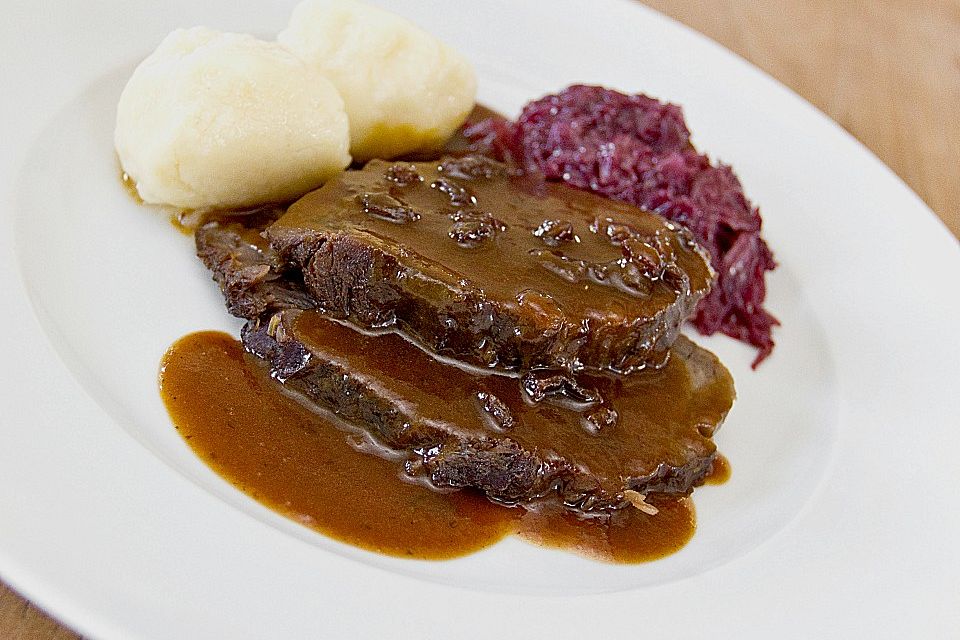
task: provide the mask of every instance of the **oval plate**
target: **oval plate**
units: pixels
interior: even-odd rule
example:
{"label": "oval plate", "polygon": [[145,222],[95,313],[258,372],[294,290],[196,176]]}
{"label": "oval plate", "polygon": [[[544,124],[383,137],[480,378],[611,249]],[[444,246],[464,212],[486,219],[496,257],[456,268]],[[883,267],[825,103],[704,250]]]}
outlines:
{"label": "oval plate", "polygon": [[774,356],[752,373],[750,350],[724,338],[696,339],[719,354],[737,377],[739,400],[717,441],[735,467],[729,484],[697,490],[698,533],[682,552],[639,567],[607,565],[509,540],[462,560],[438,563],[396,560],[340,545],[271,513],[209,472],[175,435],[156,392],[156,367],[163,350],[182,333],[209,328],[237,331],[190,245],[159,213],[133,204],[118,184],[111,139],[115,101],[132,67],[173,27],[200,24],[228,30],[276,32],[290,8],[265,5],[238,12],[229,3],[127,3],[110,9],[68,4],[55,15],[17,16],[0,28],[13,56],[0,72],[18,98],[5,102],[0,262],[4,291],[0,474],[0,576],[82,632],[100,638],[271,637],[451,634],[461,638],[542,633],[560,637],[641,632],[756,636],[944,635],[960,626],[955,600],[960,518],[948,505],[960,477],[948,454],[958,443],[960,346],[953,333],[960,317],[956,278],[960,271],[958,244],[925,206],[883,165],[828,119],[768,77],[701,36],[631,2],[591,2],[587,20],[580,2],[474,4],[411,0],[390,6],[457,46],[478,65],[481,101],[513,114],[524,102],[577,81],[648,93],[683,105],[697,146],[735,167],[752,199],[762,205],[766,237],[782,265],[769,279],[771,309],[783,322]]}

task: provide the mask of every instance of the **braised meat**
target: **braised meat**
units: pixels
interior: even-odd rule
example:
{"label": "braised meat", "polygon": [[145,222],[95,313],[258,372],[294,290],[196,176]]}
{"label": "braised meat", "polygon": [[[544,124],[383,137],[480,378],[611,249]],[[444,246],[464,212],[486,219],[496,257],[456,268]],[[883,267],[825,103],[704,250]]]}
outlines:
{"label": "braised meat", "polygon": [[714,273],[690,233],[654,214],[568,187],[513,175],[503,165],[476,155],[442,161],[409,164],[372,161],[362,170],[350,170],[294,203],[265,233],[283,261],[302,274],[306,289],[323,313],[368,328],[398,328],[434,353],[479,366],[514,371],[543,367],[629,371],[662,365],[679,327],[710,288]]}
{"label": "braised meat", "polygon": [[556,493],[567,506],[586,511],[624,506],[624,492],[684,494],[703,481],[717,450],[710,438],[730,408],[734,395],[731,377],[714,355],[679,337],[664,368],[626,377],[614,375],[585,376],[578,382],[596,394],[596,401],[576,404],[565,397],[533,403],[515,378],[470,371],[439,361],[395,333],[367,335],[312,311],[284,311],[266,321],[247,323],[242,338],[246,349],[271,363],[273,375],[290,388],[351,423],[369,431],[382,445],[401,454],[409,475],[427,477],[435,486],[479,489],[495,500],[506,502],[528,501]]}

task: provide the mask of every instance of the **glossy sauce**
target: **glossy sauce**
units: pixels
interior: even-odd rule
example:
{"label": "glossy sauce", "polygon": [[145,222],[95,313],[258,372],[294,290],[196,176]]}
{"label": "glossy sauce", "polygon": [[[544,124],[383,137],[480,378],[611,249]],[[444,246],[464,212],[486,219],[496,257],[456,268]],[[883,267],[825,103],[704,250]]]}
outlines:
{"label": "glossy sauce", "polygon": [[727,458],[721,454],[717,454],[713,461],[712,466],[710,471],[705,479],[705,484],[714,485],[718,485],[726,483],[729,479],[732,473],[732,468]]}
{"label": "glossy sauce", "polygon": [[[178,340],[163,358],[160,377],[161,394],[177,430],[196,454],[219,475],[270,509],[327,536],[364,549],[397,557],[437,560],[467,555],[513,534],[536,544],[572,551],[604,562],[633,563],[654,560],[681,549],[695,532],[695,514],[691,498],[651,496],[646,500],[660,511],[654,517],[633,508],[619,509],[609,516],[585,518],[551,503],[526,508],[501,506],[472,491],[441,491],[405,476],[400,462],[354,427],[297,399],[271,378],[265,362],[244,352],[238,340],[219,332],[197,332]],[[179,231],[190,235],[210,213],[186,211],[172,214],[171,221]],[[729,475],[729,464],[718,454],[707,482],[715,483]],[[459,132],[448,142],[444,152],[459,155],[469,152],[469,144]],[[467,124],[497,114],[478,105]],[[121,171],[124,188],[141,204],[134,182]],[[571,212],[572,217],[584,216],[580,206]],[[605,296],[621,294],[603,286]],[[259,237],[249,239],[253,245],[263,241]],[[587,291],[597,283],[588,282]]]}
{"label": "glossy sauce", "polygon": [[[173,227],[183,234],[192,236],[196,229],[211,218],[223,218],[235,215],[242,212],[236,211],[183,209],[171,211],[170,216],[170,221]],[[477,104],[474,108],[461,128],[447,141],[442,150],[443,154],[460,155],[469,153],[471,143],[462,133],[463,128],[480,121],[492,117],[502,117],[500,114],[482,105]],[[118,175],[123,188],[136,204],[141,205],[145,204],[138,191],[136,181],[125,171],[117,157]],[[409,155],[408,160],[430,160],[437,156],[436,151]],[[290,202],[277,204],[285,208]]]}
{"label": "glossy sauce", "polygon": [[330,416],[311,410],[283,391],[260,360],[244,352],[240,343],[222,332],[198,332],[178,340],[163,358],[160,377],[161,395],[181,436],[201,459],[229,482],[266,506],[302,524],[345,543],[389,555],[425,559],[445,559],[469,554],[512,534],[543,545],[568,549],[597,559],[614,562],[643,562],[678,551],[692,536],[696,524],[690,498],[650,497],[660,512],[653,517],[633,508],[620,509],[610,516],[585,519],[556,507],[511,508],[497,505],[470,491],[441,492],[403,477],[399,464],[358,432]]}
{"label": "glossy sauce", "polygon": [[[658,371],[643,372],[624,378],[586,374],[578,378],[585,392],[598,395],[599,402],[573,404],[565,397],[532,401],[516,378],[478,373],[436,359],[395,333],[363,334],[312,311],[290,313],[291,320],[281,319],[286,335],[296,337],[311,353],[310,365],[326,371],[322,378],[348,376],[356,380],[352,402],[329,406],[351,420],[362,420],[364,401],[388,404],[402,427],[374,426],[389,447],[400,450],[422,443],[442,444],[450,434],[472,441],[507,437],[527,451],[535,451],[549,467],[572,463],[580,473],[589,474],[591,486],[609,496],[623,489],[624,478],[643,478],[653,474],[664,465],[681,468],[693,459],[713,458],[716,447],[710,438],[730,409],[734,395],[732,378],[712,354],[681,336],[671,350],[667,365]],[[599,409],[609,409],[616,418],[598,430],[586,420]],[[493,399],[510,427],[493,423],[482,399]],[[286,384],[299,387],[300,379],[294,376]]]}
{"label": "glossy sauce", "polygon": [[137,204],[144,204],[144,203],[138,192],[136,183],[130,175],[121,168],[120,169],[120,175],[121,183],[124,189]]}
{"label": "glossy sauce", "polygon": [[[195,231],[203,222],[206,217],[204,212],[192,210],[172,210],[168,207],[162,205],[163,209],[169,212],[169,219],[172,226],[182,234],[192,236]],[[137,205],[145,204],[138,191],[136,181],[120,166],[119,157],[117,160],[121,184],[124,189]]]}
{"label": "glossy sauce", "polygon": [[[413,164],[373,160],[361,170],[345,172],[295,202],[267,232],[275,234],[312,232],[355,237],[362,243],[399,257],[401,266],[415,259],[426,296],[435,281],[482,283],[485,296],[516,308],[518,314],[542,316],[543,331],[549,331],[555,316],[629,322],[654,316],[694,291],[697,297],[709,289],[712,276],[707,263],[683,231],[659,216],[561,184],[540,182],[532,178],[506,175],[463,177],[462,160]],[[665,272],[676,274],[682,283],[666,276]],[[533,291],[536,299],[524,299]]]}

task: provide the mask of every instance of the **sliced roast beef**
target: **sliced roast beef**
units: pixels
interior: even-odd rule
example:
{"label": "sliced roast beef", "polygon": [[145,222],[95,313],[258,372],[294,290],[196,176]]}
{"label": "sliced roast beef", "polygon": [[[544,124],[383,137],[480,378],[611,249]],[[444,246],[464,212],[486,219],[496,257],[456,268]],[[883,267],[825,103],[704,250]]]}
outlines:
{"label": "sliced roast beef", "polygon": [[687,231],[654,214],[568,187],[511,174],[505,166],[475,155],[417,164],[372,161],[362,170],[350,170],[296,202],[265,233],[283,261],[299,272],[315,305],[327,315],[367,328],[397,328],[434,353],[478,366],[514,371],[545,367],[571,371],[608,369],[624,373],[662,365],[679,327],[710,288],[714,276],[704,255]]}
{"label": "sliced roast beef", "polygon": [[583,376],[578,382],[595,393],[594,402],[574,404],[565,399],[532,402],[516,378],[468,370],[437,360],[395,333],[369,335],[310,311],[288,310],[266,320],[249,322],[242,335],[246,348],[270,363],[274,374],[286,387],[367,431],[386,447],[400,454],[411,476],[421,476],[442,487],[474,487],[503,502],[528,501],[556,493],[568,506],[587,511],[625,505],[624,489],[645,493],[684,494],[703,481],[717,451],[711,437],[731,406],[734,395],[730,375],[713,355],[680,336],[663,368],[625,377],[617,375]]}
{"label": "sliced roast beef", "polygon": [[246,319],[255,319],[286,308],[308,309],[314,306],[313,300],[305,291],[299,274],[294,270],[286,269],[261,233],[266,226],[283,214],[283,208],[267,208],[245,215],[211,220],[196,230],[195,241],[198,256],[211,273],[223,293],[228,311],[235,316]]}

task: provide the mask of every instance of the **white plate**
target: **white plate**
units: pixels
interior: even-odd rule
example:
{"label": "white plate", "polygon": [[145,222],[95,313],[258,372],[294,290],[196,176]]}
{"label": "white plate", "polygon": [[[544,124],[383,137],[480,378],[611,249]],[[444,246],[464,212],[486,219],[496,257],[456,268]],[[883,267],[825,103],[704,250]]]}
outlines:
{"label": "white plate", "polygon": [[83,633],[104,638],[423,636],[489,637],[538,634],[566,637],[624,633],[766,637],[941,636],[960,631],[958,596],[960,518],[951,503],[958,484],[960,349],[955,331],[960,317],[960,254],[955,239],[893,174],[832,122],[772,80],[709,41],[631,2],[451,2],[408,0],[392,6],[464,50],[479,67],[482,102],[512,114],[527,100],[579,80],[648,93],[683,104],[698,147],[734,165],[752,198],[762,206],[766,236],[782,266],[769,278],[770,308],[783,321],[774,355],[756,373],[748,370],[752,351],[723,337],[700,341],[717,352],[735,373],[740,399],[717,440],[735,468],[729,484],[697,490],[698,532],[686,549],[662,561],[638,566],[611,566],[509,540],[465,559],[438,563],[397,560],[344,546],[283,519],[233,489],[200,463],[173,431],[156,392],[156,365],[168,344],[193,329],[236,329],[186,238],[155,212],[132,204],[118,183],[111,145],[113,107],[131,67],[173,27],[197,24],[268,34],[282,27],[290,7],[270,4],[238,10],[230,3],[128,2],[111,7],[68,5],[48,14],[15,9],[0,29],[5,50],[0,255],[3,359],[0,363],[0,576]]}

